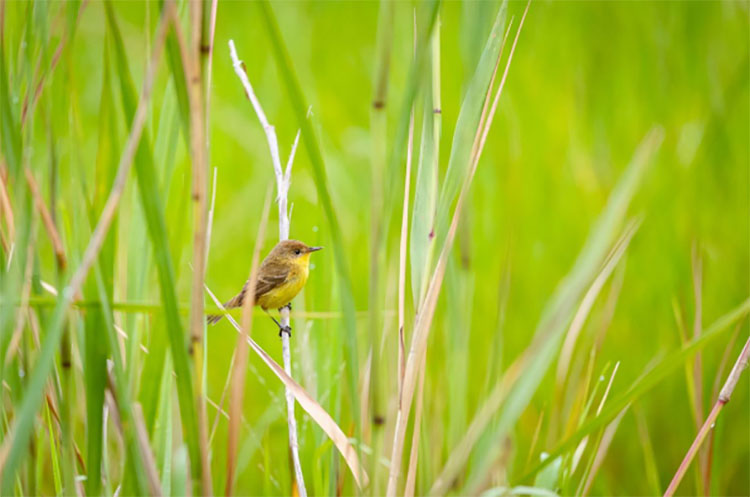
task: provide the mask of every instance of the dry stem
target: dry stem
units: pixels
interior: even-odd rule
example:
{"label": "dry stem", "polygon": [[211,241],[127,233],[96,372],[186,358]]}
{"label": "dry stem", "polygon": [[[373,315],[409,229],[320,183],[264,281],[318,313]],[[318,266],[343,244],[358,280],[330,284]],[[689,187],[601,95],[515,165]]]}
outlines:
{"label": "dry stem", "polygon": [[[99,220],[81,259],[81,263],[68,284],[62,291],[63,304],[66,308],[70,306],[75,296],[80,289],[102,246],[107,233],[110,227],[123,192],[132,163],[146,120],[148,107],[151,95],[155,73],[160,59],[169,23],[169,16],[163,15],[157,30],[157,41],[153,48],[144,79],[142,91],[132,124],[130,133],[121,157],[115,179],[109,196],[100,216]],[[0,473],[4,468],[7,456],[17,433],[17,422],[7,434],[0,448]],[[174,3],[170,1],[166,5],[167,9],[174,10]]]}
{"label": "dry stem", "polygon": [[[229,40],[229,47],[234,69],[242,83],[248,98],[251,102],[266,135],[277,184],[277,198],[279,210],[279,240],[283,241],[289,239],[289,218],[287,194],[289,189],[292,165],[299,138],[299,131],[295,139],[285,170],[282,170],[277,137],[274,128],[268,121],[240,60],[237,55],[233,40]],[[299,494],[302,497],[307,495],[299,456],[296,421],[294,414],[294,396],[288,386],[285,390],[287,405],[287,417],[289,432],[289,442]],[[288,333],[281,333],[283,362],[286,374],[292,377],[291,364],[290,338]],[[288,327],[290,322],[289,309],[285,307],[281,311],[281,327]]]}
{"label": "dry stem", "polygon": [[729,401],[736,385],[743,370],[747,368],[750,360],[750,337],[745,344],[745,345],[719,394],[718,398],[711,412],[701,427],[693,442],[676,472],[670,484],[664,494],[664,497],[669,497],[673,495],[678,487],[688,468],[710,430],[714,428],[715,422],[719,414],[723,408]]}
{"label": "dry stem", "polygon": [[[395,432],[391,458],[387,495],[396,496],[402,458],[406,428],[417,379],[417,372],[421,369],[425,356],[424,352],[446,267],[448,254],[453,244],[464,201],[474,176],[497,106],[529,5],[527,4],[510,51],[503,77],[495,94],[495,99],[490,111],[477,130],[476,148],[472,151],[469,172],[458,198],[451,223],[422,307],[415,323],[407,359],[400,405],[397,415]],[[492,90],[491,85],[488,89],[488,95]]]}

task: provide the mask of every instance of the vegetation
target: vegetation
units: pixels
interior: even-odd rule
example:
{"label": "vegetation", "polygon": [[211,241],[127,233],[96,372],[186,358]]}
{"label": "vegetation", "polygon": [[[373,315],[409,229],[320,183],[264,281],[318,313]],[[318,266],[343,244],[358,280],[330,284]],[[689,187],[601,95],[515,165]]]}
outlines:
{"label": "vegetation", "polygon": [[[747,2],[225,2],[0,1],[0,495],[198,494],[279,495],[615,495],[749,495],[750,390],[742,370],[749,353],[750,45]],[[308,284],[293,303],[291,355],[270,318],[249,307],[208,328],[204,318],[240,289],[260,257],[274,246],[279,234],[326,247],[314,259]],[[289,439],[296,432],[303,483],[297,481]],[[298,402],[289,418],[284,390]],[[230,39],[244,65],[232,66]],[[291,154],[290,187],[281,175]],[[285,221],[287,186],[291,220]]]}

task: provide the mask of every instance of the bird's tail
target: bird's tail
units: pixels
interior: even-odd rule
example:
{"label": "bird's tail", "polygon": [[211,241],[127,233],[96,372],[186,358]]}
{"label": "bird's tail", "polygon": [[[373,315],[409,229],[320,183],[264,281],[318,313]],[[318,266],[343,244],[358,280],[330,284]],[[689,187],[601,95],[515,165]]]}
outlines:
{"label": "bird's tail", "polygon": [[215,324],[223,318],[223,314],[218,314],[214,315],[208,315],[207,318],[207,323],[211,325]]}
{"label": "bird's tail", "polygon": [[[241,307],[243,302],[244,296],[246,291],[247,285],[245,285],[239,294],[222,305],[226,309]],[[222,314],[216,314],[207,316],[207,323],[211,325],[216,323],[221,320],[225,316]]]}

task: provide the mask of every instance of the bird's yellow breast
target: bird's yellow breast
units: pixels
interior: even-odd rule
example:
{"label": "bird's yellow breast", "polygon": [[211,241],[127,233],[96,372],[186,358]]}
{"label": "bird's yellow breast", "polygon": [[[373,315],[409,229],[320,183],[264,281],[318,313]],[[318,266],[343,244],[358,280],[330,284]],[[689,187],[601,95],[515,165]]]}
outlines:
{"label": "bird's yellow breast", "polygon": [[288,304],[299,293],[306,283],[309,273],[309,254],[304,254],[295,260],[293,265],[284,283],[270,290],[259,297],[257,303],[264,309],[278,309]]}

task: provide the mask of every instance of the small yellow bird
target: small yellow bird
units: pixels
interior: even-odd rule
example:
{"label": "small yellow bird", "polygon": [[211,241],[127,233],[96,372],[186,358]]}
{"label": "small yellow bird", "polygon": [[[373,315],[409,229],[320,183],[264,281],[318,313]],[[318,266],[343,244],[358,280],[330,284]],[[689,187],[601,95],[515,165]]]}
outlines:
{"label": "small yellow bird", "polygon": [[[309,273],[309,258],[311,253],[322,249],[322,247],[311,247],[297,240],[286,240],[278,243],[262,262],[258,271],[254,303],[268,313],[268,309],[281,309],[286,306],[290,306],[291,300],[299,293],[306,283]],[[250,282],[248,279],[239,294],[224,304],[224,308],[232,308],[241,307]],[[279,327],[279,337],[284,331],[291,336],[291,327],[281,325],[274,317],[268,314]],[[224,315],[212,315],[207,318],[209,324],[216,324]]]}

